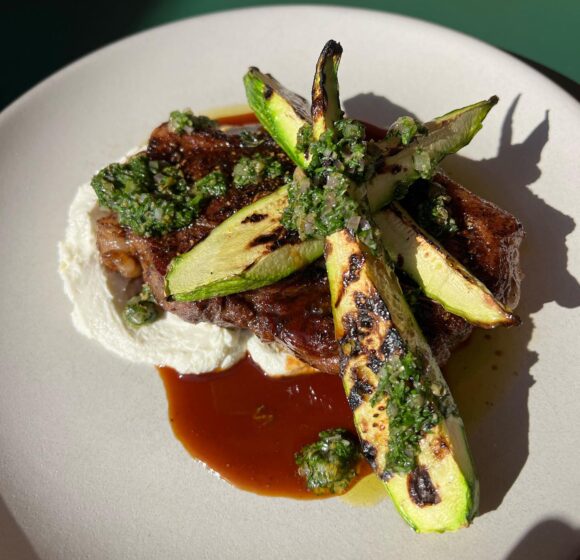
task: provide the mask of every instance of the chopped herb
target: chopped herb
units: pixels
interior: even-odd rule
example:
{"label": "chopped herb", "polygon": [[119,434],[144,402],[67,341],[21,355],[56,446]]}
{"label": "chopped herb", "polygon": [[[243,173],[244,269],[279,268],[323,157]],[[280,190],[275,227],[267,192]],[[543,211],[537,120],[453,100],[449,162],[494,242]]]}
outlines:
{"label": "chopped herb", "polygon": [[455,234],[459,229],[448,205],[451,199],[442,186],[436,183],[430,183],[427,192],[427,196],[418,204],[417,211],[417,219],[420,225],[437,238],[450,236]]}
{"label": "chopped herb", "polygon": [[365,129],[362,123],[349,119],[343,119],[334,123],[335,131],[328,130],[322,134],[319,140],[310,144],[310,163],[307,171],[309,176],[315,177],[319,181],[323,180],[330,172],[335,171],[343,173],[357,184],[369,179],[374,172],[374,159],[369,152],[367,143],[365,139]]}
{"label": "chopped herb", "polygon": [[162,235],[189,225],[198,214],[202,203],[209,198],[224,193],[225,180],[216,172],[192,185],[188,184],[179,168],[162,161],[151,161],[144,153],[131,157],[126,163],[114,163],[103,169],[93,177],[91,184],[97,195],[100,205],[117,213],[120,224],[131,229],[136,234],[148,237]]}
{"label": "chopped herb", "polygon": [[284,174],[284,169],[281,162],[273,157],[268,157],[260,154],[256,154],[250,157],[245,156],[240,158],[234,167],[232,173],[233,183],[237,188],[241,188],[252,185],[258,184],[265,179],[272,179],[280,177]]}
{"label": "chopped herb", "polygon": [[320,238],[347,227],[372,248],[376,247],[374,228],[365,217],[364,198],[358,191],[363,183],[371,177],[374,172],[375,159],[365,139],[365,129],[363,124],[355,120],[344,119],[334,122],[335,129],[324,132],[317,141],[312,142],[312,130],[308,124],[298,130],[298,141],[299,149],[309,151],[310,163],[305,173],[297,172],[288,188],[289,203],[281,220],[286,229],[298,231],[301,239]]}
{"label": "chopped herb", "polygon": [[404,116],[398,118],[389,128],[387,134],[387,138],[397,138],[403,146],[407,146],[415,137],[418,134],[424,134],[428,131],[425,127],[413,118],[409,116]]}
{"label": "chopped herb", "polygon": [[150,288],[147,284],[143,284],[142,288],[140,293],[128,300],[124,310],[124,317],[127,323],[134,327],[139,327],[154,322],[159,316],[158,308]]}
{"label": "chopped herb", "polygon": [[394,357],[384,364],[379,372],[379,382],[370,401],[371,406],[375,407],[386,398],[389,421],[389,442],[385,470],[397,473],[408,473],[416,467],[416,456],[419,451],[419,443],[423,436],[440,421],[442,415],[439,400],[441,388],[435,388],[422,371],[419,359],[409,351],[401,357]]}
{"label": "chopped herb", "polygon": [[267,164],[266,173],[266,177],[270,179],[278,178],[283,175],[284,171],[283,167],[280,161],[276,159],[270,158]]}
{"label": "chopped herb", "polygon": [[357,473],[357,467],[360,457],[360,449],[356,439],[349,431],[342,429],[332,429],[319,433],[319,440],[304,447],[295,457],[299,475],[305,478],[308,490],[316,494],[342,494],[347,490]]}
{"label": "chopped herb", "polygon": [[197,192],[207,198],[223,196],[226,192],[228,187],[226,175],[219,171],[210,172],[210,173],[201,179],[195,182],[195,188]]}
{"label": "chopped herb", "polygon": [[257,184],[261,178],[266,167],[262,157],[257,158],[243,157],[235,164],[232,173],[234,185],[238,188],[250,185]]}
{"label": "chopped herb", "polygon": [[421,178],[427,179],[431,177],[433,173],[433,165],[429,154],[425,151],[419,148],[417,148],[413,154],[413,165],[415,169],[419,174]]}
{"label": "chopped herb", "polygon": [[359,121],[351,119],[342,119],[335,122],[335,126],[336,130],[342,138],[342,140],[347,141],[363,142],[365,140],[366,132],[364,125]]}
{"label": "chopped herb", "polygon": [[182,111],[174,111],[170,113],[168,125],[170,131],[178,134],[185,133],[190,134],[195,131],[202,131],[212,129],[217,127],[217,123],[206,116],[195,116],[190,108]]}
{"label": "chopped herb", "polygon": [[307,176],[296,177],[288,186],[289,204],[283,215],[282,224],[288,229],[294,229],[298,231],[302,239],[325,236],[345,227],[346,222],[351,218],[360,215],[358,203],[350,196],[349,191],[351,181],[344,175],[336,171],[327,176],[326,182],[320,186],[313,186],[311,180]]}
{"label": "chopped herb", "polygon": [[264,143],[265,139],[264,135],[262,135],[252,130],[244,129],[239,134],[241,141],[242,145],[246,147],[256,147]]}
{"label": "chopped herb", "polygon": [[298,152],[307,153],[311,144],[313,139],[312,132],[312,126],[309,124],[305,124],[297,131],[297,138],[296,149]]}

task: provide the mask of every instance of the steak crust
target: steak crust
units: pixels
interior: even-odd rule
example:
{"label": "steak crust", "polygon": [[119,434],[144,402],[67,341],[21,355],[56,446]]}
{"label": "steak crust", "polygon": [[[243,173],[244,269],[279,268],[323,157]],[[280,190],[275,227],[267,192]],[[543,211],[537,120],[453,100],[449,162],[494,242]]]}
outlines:
{"label": "steak crust", "polygon": [[[273,285],[250,291],[198,302],[170,302],[164,296],[164,277],[169,262],[177,255],[185,252],[204,239],[214,228],[237,210],[278,188],[281,181],[272,180],[259,186],[242,189],[230,188],[225,196],[212,200],[197,219],[188,227],[158,238],[139,237],[128,230],[123,231],[131,251],[138,259],[143,270],[143,276],[161,307],[189,322],[210,322],[221,326],[250,329],[264,342],[278,341],[301,360],[322,371],[338,374],[338,349],[335,339],[328,284],[322,259]],[[518,251],[523,235],[522,226],[513,216],[470,192],[440,172],[435,178],[446,190],[451,199],[451,208],[460,232],[443,242],[447,250],[483,281],[499,300],[513,308],[519,299],[520,276]],[[147,151],[150,158],[164,160],[180,166],[189,180],[197,180],[218,167],[228,174],[240,156],[259,152],[278,157],[290,167],[291,163],[264,131],[259,131],[261,142],[258,146],[245,146],[239,134],[210,131],[187,134],[174,134],[164,123],[152,132]],[[445,363],[453,349],[471,334],[473,327],[464,320],[447,312],[439,305],[425,298],[420,298],[416,308],[417,319],[440,364]]]}

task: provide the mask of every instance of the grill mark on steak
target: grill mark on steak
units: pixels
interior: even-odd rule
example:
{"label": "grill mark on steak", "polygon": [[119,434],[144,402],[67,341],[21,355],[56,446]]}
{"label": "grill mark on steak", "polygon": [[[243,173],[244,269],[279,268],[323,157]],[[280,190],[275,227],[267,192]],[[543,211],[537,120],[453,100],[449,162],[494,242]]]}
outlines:
{"label": "grill mark on steak", "polygon": [[[159,238],[142,238],[129,231],[123,232],[142,267],[144,279],[150,286],[155,297],[163,308],[190,322],[209,322],[225,327],[248,328],[265,342],[278,341],[301,360],[322,371],[339,373],[338,347],[334,339],[334,329],[328,283],[322,259],[275,284],[255,290],[197,302],[166,301],[164,290],[164,276],[171,258],[187,251],[202,240],[220,223],[236,211],[276,189],[281,184],[279,180],[265,182],[258,186],[241,189],[230,188],[225,196],[212,200],[192,225]],[[443,174],[438,174],[435,180],[445,187],[451,199],[452,210],[459,228],[459,233],[442,244],[489,287],[495,296],[510,307],[518,301],[520,279],[518,250],[523,234],[521,226],[513,216],[471,193]],[[239,157],[259,152],[278,157],[291,165],[274,142],[264,133],[265,140],[259,147],[244,147],[238,135],[214,131],[178,135],[170,132],[165,124],[153,130],[147,152],[152,159],[164,159],[180,166],[189,180],[197,180],[217,167],[228,174]],[[418,304],[417,319],[440,365],[446,362],[452,350],[469,336],[473,327],[462,319],[445,311],[441,306],[422,297]],[[274,243],[297,242],[296,235],[286,233]]]}

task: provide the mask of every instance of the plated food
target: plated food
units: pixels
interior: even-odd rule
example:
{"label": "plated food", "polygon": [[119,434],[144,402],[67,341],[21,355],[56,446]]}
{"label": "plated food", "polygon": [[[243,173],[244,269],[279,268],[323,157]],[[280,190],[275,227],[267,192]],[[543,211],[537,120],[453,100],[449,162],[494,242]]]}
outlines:
{"label": "plated food", "polygon": [[[70,217],[80,216],[85,228],[69,234],[61,250],[61,269],[69,295],[76,305],[75,322],[87,333],[104,340],[103,332],[123,337],[124,343],[106,342],[120,353],[130,346],[133,360],[142,356],[160,365],[171,364],[184,373],[227,367],[244,355],[249,331],[254,332],[253,344],[271,359],[270,373],[316,370],[340,374],[358,433],[358,440],[333,425],[308,447],[296,450],[298,469],[315,492],[338,493],[348,489],[356,474],[360,454],[384,483],[404,519],[417,531],[447,531],[468,525],[477,510],[478,486],[461,419],[439,367],[475,325],[490,328],[519,322],[512,310],[519,296],[518,248],[523,234],[518,220],[463,188],[439,171],[440,160],[470,142],[497,98],[477,103],[422,124],[409,117],[401,117],[386,132],[345,117],[340,107],[337,74],[342,48],[331,40],[322,51],[314,77],[312,107],[271,77],[252,67],[244,79],[249,104],[262,126],[220,128],[216,122],[188,111],[173,111],[168,122],[155,129],[146,148],[100,171],[92,180],[94,195],[84,187],[85,204],[75,202]],[[100,315],[95,314],[104,297],[108,304]],[[88,283],[89,261],[96,280]],[[81,238],[87,242],[81,249],[74,244]]]}

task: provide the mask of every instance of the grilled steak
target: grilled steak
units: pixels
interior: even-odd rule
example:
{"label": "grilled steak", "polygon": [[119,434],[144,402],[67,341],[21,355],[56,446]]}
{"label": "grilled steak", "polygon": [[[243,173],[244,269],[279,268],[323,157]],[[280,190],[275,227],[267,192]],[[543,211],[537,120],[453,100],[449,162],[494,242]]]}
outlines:
{"label": "grilled steak", "polygon": [[[445,188],[446,193],[450,198],[449,206],[459,230],[455,235],[441,240],[446,249],[481,281],[487,286],[496,298],[511,309],[517,306],[520,294],[521,271],[519,265],[519,247],[525,233],[519,221],[513,216],[492,203],[477,196],[441,172],[434,176],[433,180]],[[424,297],[418,301],[418,307],[415,311],[416,317],[440,364],[445,363],[449,358],[452,350],[469,337],[474,328],[467,321],[446,311],[439,305]],[[407,209],[412,215],[416,213],[416,208],[407,205]]]}
{"label": "grilled steak", "polygon": [[[164,295],[164,277],[168,264],[174,256],[187,251],[206,237],[212,229],[240,208],[278,188],[280,181],[272,180],[255,187],[229,189],[225,196],[213,199],[192,225],[159,238],[144,238],[118,227],[115,231],[124,233],[133,254],[137,257],[142,267],[144,280],[150,285],[157,300],[163,308],[190,322],[208,321],[223,326],[250,329],[264,341],[278,341],[299,358],[320,370],[333,373],[338,372],[338,349],[335,342],[328,284],[323,261],[318,262],[273,285],[251,291],[199,302],[168,302]],[[521,225],[513,216],[476,196],[440,173],[435,179],[447,189],[459,232],[444,243],[447,249],[485,283],[501,301],[513,307],[519,298],[519,283],[518,248],[523,235]],[[240,156],[259,152],[274,155],[290,166],[288,159],[264,132],[260,132],[261,144],[247,147],[238,134],[209,131],[179,135],[171,132],[166,125],[161,125],[152,133],[147,152],[152,159],[161,159],[179,165],[189,180],[199,179],[217,167],[228,173]],[[468,337],[473,329],[466,321],[447,312],[437,304],[423,297],[416,306],[417,319],[433,349],[439,363],[444,363],[449,357],[451,350]],[[114,224],[107,217],[98,228],[98,236],[110,234]],[[106,243],[99,241],[99,250]]]}

